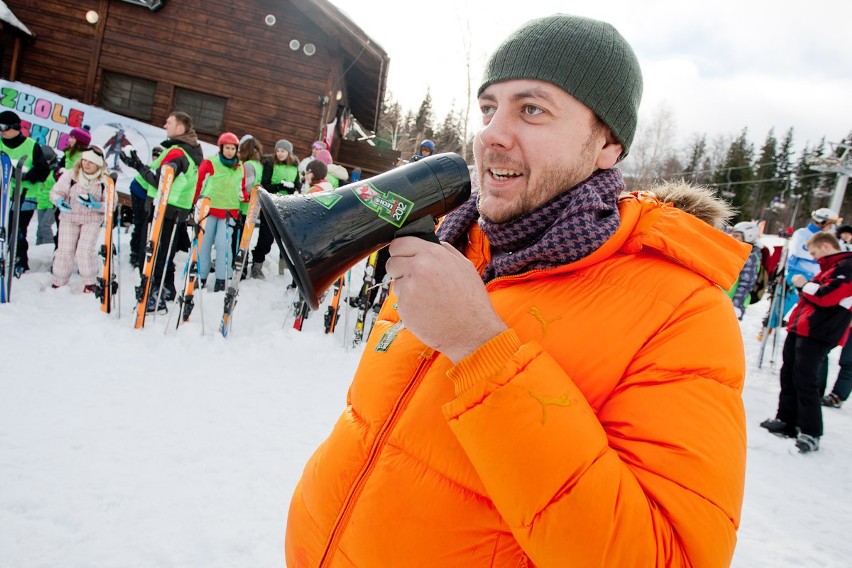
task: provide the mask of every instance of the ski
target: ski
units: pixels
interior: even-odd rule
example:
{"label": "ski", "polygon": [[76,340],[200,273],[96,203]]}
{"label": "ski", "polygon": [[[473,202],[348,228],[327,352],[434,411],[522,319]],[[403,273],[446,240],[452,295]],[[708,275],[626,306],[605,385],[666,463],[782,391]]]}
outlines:
{"label": "ski", "polygon": [[219,329],[223,337],[227,337],[230,331],[232,315],[236,304],[239,288],[250,247],[252,234],[257,223],[260,210],[260,204],[258,196],[258,186],[254,186],[251,191],[248,208],[238,247],[231,279],[225,291],[223,314]]}
{"label": "ski", "polygon": [[175,175],[174,169],[171,165],[165,164],[161,167],[157,194],[154,203],[152,226],[145,250],[145,259],[140,284],[136,291],[137,302],[134,328],[139,329],[144,327],[148,298],[150,290],[150,283],[157,254],[161,230],[170,191]]}
{"label": "ski", "polygon": [[194,293],[198,283],[198,251],[203,242],[205,232],[206,222],[209,215],[209,197],[203,196],[197,201],[195,215],[195,230],[187,260],[183,272],[183,287],[178,299],[178,310],[179,316],[177,320],[176,329],[180,326],[181,322],[188,322],[194,306]]}
{"label": "ski", "polygon": [[357,313],[353,338],[353,346],[358,346],[363,340],[367,314],[371,306],[369,301],[370,293],[374,283],[374,276],[378,253],[374,252],[368,258],[364,271],[363,282],[358,296],[354,300],[353,306],[358,310]]}
{"label": "ski", "polygon": [[[8,302],[6,284],[7,259],[6,256],[8,243],[7,242],[7,230],[9,218],[9,213],[10,185],[12,169],[12,162],[10,157],[4,152],[0,154],[0,163],[2,163],[2,178],[0,178],[0,304]],[[10,264],[14,264],[14,259],[12,259]]]}
{"label": "ski", "polygon": [[[380,290],[375,302],[373,302],[367,316],[367,322],[364,328],[364,335],[368,337],[383,305],[389,294],[390,280],[387,279],[381,283]],[[376,284],[373,286],[377,286],[380,284]]]}
{"label": "ski", "polygon": [[340,277],[334,284],[334,290],[331,302],[327,309],[324,320],[326,334],[333,334],[338,320],[340,299],[344,290],[344,277]]}
{"label": "ski", "polygon": [[309,312],[309,305],[305,300],[300,298],[295,304],[294,308],[295,318],[293,328],[298,331],[301,331],[303,326],[304,320],[306,319]]}
{"label": "ski", "polygon": [[17,248],[19,237],[18,232],[21,203],[23,199],[22,181],[23,175],[23,168],[27,158],[25,155],[18,162],[14,169],[14,186],[9,189],[9,197],[10,203],[8,212],[10,220],[7,226],[8,254],[6,265],[5,284],[5,292],[6,302],[9,302],[11,298],[11,290],[13,278],[20,278],[21,274],[18,269],[17,262]]}
{"label": "ski", "polygon": [[769,308],[763,321],[763,325],[758,338],[761,343],[758,356],[757,368],[761,369],[767,345],[772,335],[773,344],[773,354],[771,363],[774,363],[775,348],[777,344],[777,329],[782,325],[784,306],[786,298],[786,270],[787,242],[783,246],[779,261],[771,277],[772,283]]}
{"label": "ski", "polygon": [[95,296],[100,300],[102,312],[109,314],[112,310],[113,300],[118,288],[115,269],[116,249],[113,240],[114,223],[115,217],[114,212],[116,205],[116,192],[114,180],[108,176],[104,201],[105,228],[104,241],[100,249],[100,255],[103,259],[102,275],[97,279],[95,287]]}

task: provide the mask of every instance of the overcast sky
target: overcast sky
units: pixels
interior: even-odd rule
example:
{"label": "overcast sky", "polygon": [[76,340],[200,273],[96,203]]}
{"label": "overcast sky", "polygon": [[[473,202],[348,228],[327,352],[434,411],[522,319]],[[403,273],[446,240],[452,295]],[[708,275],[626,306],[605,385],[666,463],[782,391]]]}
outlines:
{"label": "overcast sky", "polygon": [[385,0],[330,0],[384,48],[391,59],[387,90],[407,109],[417,110],[429,87],[438,121],[443,118],[453,103],[460,108],[466,101],[465,37],[470,47],[474,96],[487,55],[513,30],[528,19],[564,12],[605,20],[615,25],[633,46],[643,70],[645,85],[639,126],[660,108],[667,108],[675,117],[679,145],[695,133],[734,136],[747,126],[750,140],[759,148],[771,127],[779,138],[792,126],[797,148],[817,143],[824,134],[829,142],[839,142],[852,128],[852,42],[850,38],[852,3],[847,0],[814,0],[788,3],[764,0],[719,0],[699,4],[669,0],[613,0],[597,3],[547,0],[509,3],[475,0],[427,0],[403,5]]}

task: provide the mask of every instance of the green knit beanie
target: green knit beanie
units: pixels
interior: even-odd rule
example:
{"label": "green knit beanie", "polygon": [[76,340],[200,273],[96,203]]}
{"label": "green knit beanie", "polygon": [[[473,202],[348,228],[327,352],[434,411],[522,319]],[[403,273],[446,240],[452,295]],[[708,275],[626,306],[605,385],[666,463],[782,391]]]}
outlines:
{"label": "green knit beanie", "polygon": [[561,88],[592,110],[610,129],[623,146],[623,156],[627,154],[636,131],[638,112],[643,86],[641,70],[634,52],[620,33],[610,24],[596,20],[563,14],[558,14],[528,22],[506,39],[492,55],[487,64],[478,94],[493,83],[515,79],[536,79],[551,83]]}

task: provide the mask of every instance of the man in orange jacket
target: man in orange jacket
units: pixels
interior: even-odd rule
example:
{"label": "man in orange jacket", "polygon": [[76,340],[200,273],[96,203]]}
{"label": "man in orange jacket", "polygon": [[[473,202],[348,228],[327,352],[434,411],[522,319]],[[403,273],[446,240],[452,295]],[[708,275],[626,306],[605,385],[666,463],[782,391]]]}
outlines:
{"label": "man in orange jacket", "polygon": [[[489,60],[478,92],[483,125],[475,140],[475,183],[472,198],[444,219],[439,232],[441,245],[407,236],[391,242],[387,271],[395,280],[369,338],[340,420],[308,463],[291,502],[286,535],[286,559],[289,567],[456,567],[726,566],[732,560],[743,495],[746,442],[741,392],[745,368],[741,333],[724,289],[731,288],[750,250],[716,228],[731,211],[706,192],[683,186],[655,190],[656,194],[623,194],[624,182],[615,164],[627,154],[635,132],[643,81],[638,61],[624,38],[608,23],[573,16],[557,15],[528,22],[503,42]],[[667,200],[691,204],[706,214],[703,221],[671,205]]]}

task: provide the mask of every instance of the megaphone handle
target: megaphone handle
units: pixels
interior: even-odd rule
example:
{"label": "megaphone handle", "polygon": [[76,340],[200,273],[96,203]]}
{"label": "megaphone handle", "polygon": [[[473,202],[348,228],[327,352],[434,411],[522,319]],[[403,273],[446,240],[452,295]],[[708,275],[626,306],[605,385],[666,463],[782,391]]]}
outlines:
{"label": "megaphone handle", "polygon": [[440,245],[440,241],[435,233],[435,223],[434,218],[430,215],[425,216],[401,228],[395,233],[395,237],[410,236],[414,236]]}

